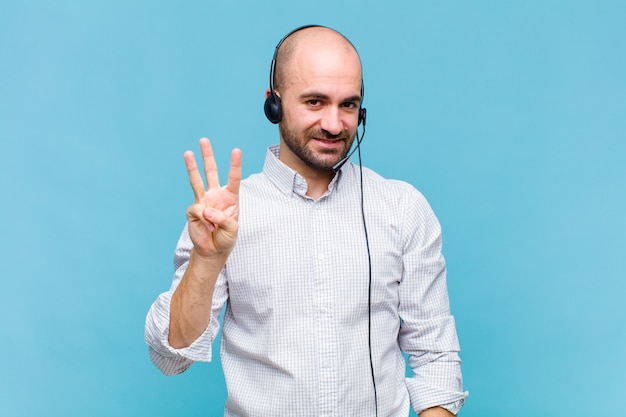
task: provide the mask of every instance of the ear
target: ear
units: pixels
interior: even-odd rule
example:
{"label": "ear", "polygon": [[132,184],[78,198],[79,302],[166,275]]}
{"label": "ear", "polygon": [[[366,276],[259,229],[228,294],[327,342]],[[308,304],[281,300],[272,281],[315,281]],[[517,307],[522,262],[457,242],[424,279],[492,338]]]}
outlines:
{"label": "ear", "polygon": [[[271,91],[269,87],[266,91],[265,95],[265,99],[266,99],[271,95]],[[275,93],[278,98],[280,98],[280,94],[279,94],[278,90],[275,90]]]}

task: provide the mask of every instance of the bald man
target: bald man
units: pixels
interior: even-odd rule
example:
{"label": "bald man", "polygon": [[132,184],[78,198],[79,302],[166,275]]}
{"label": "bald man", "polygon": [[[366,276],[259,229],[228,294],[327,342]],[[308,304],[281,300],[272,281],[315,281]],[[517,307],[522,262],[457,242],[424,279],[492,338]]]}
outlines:
{"label": "bald man", "polygon": [[[212,361],[212,344],[220,327],[219,316],[226,305],[222,331],[221,359],[228,392],[224,416],[407,416],[411,407],[422,417],[450,416],[458,413],[467,395],[462,389],[458,343],[454,321],[450,313],[439,223],[424,197],[408,183],[384,179],[372,171],[346,160],[364,117],[361,61],[353,45],[341,34],[328,28],[316,26],[297,29],[279,43],[272,63],[271,86],[266,92],[268,118],[279,125],[280,143],[268,149],[263,171],[242,181],[240,149],[233,150],[227,184],[221,188],[210,142],[205,138],[200,140],[206,187],[191,151],[183,155],[196,201],[187,210],[187,223],[175,251],[175,275],[170,290],[160,295],[147,314],[145,334],[152,361],[167,375],[182,373],[195,361]],[[405,352],[414,375],[405,379]]]}

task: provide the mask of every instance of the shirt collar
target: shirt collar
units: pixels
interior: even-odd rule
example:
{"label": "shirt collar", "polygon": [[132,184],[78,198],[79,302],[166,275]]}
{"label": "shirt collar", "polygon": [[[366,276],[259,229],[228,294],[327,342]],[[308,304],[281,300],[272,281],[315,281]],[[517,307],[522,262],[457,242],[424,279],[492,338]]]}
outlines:
{"label": "shirt collar", "polygon": [[[307,198],[306,194],[308,186],[306,181],[302,176],[279,160],[279,145],[273,145],[268,148],[263,168],[263,172],[280,191],[287,195],[296,194]],[[345,164],[333,178],[330,183],[327,192],[323,195],[325,196],[333,192],[337,187],[343,174],[343,171],[348,164]]]}

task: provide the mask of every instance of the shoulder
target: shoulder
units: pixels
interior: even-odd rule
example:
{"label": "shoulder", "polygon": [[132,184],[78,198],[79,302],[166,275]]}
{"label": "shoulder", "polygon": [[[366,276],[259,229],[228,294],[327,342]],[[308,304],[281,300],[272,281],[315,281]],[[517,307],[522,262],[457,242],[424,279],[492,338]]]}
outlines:
{"label": "shoulder", "polygon": [[[363,173],[364,189],[378,197],[393,201],[405,201],[405,204],[411,202],[418,205],[428,205],[426,198],[413,184],[403,180],[386,178],[369,168],[363,167]],[[359,166],[354,166],[358,173]]]}
{"label": "shoulder", "polygon": [[[385,218],[388,223],[395,224],[406,233],[417,230],[436,230],[440,228],[439,222],[430,204],[426,198],[414,185],[402,180],[385,178],[373,170],[363,167],[363,188],[364,198],[370,216]],[[356,170],[360,169],[356,165]]]}
{"label": "shoulder", "polygon": [[262,173],[254,173],[242,180],[240,186],[240,194],[254,194],[255,191],[262,189],[267,185],[267,181],[265,177]]}

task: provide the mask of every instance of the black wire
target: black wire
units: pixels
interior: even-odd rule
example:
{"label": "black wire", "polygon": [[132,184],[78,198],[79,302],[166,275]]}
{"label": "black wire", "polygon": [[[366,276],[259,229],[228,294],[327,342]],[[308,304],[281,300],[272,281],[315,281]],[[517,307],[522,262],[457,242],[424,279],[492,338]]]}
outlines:
{"label": "black wire", "polygon": [[360,175],[361,207],[361,211],[364,231],[368,258],[368,274],[369,278],[368,297],[368,337],[369,355],[370,367],[374,392],[375,408],[375,415],[378,416],[378,403],[377,390],[375,376],[372,353],[372,319],[371,321],[372,314],[371,310],[372,288],[372,264],[370,247],[364,210],[363,169],[360,148],[360,144],[365,133],[365,125],[363,125],[363,130],[360,139],[357,140],[357,149],[359,161]]}

